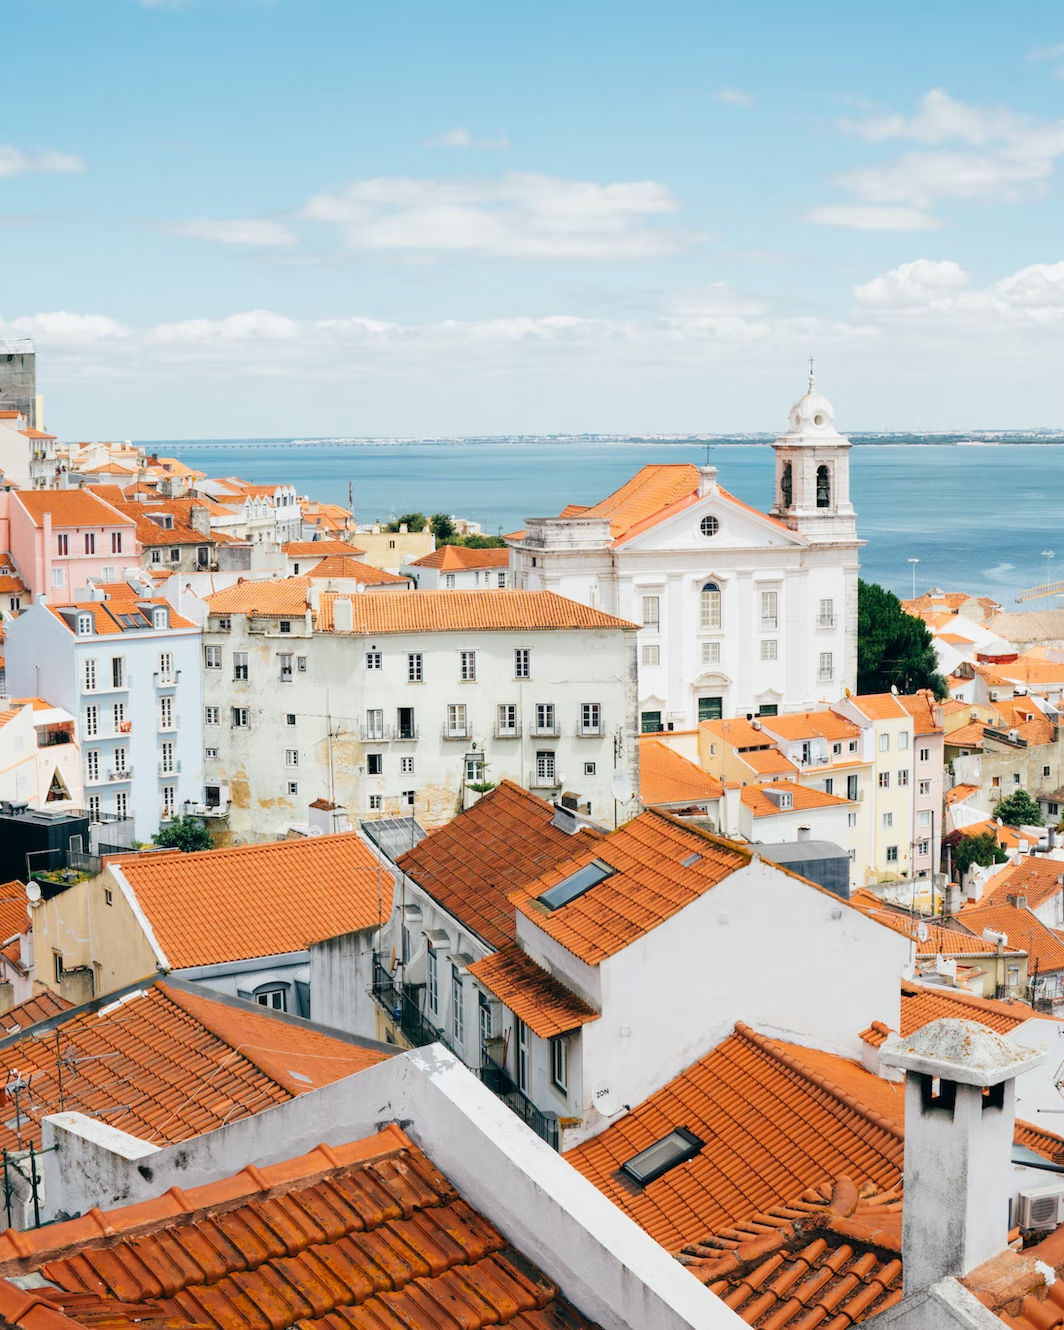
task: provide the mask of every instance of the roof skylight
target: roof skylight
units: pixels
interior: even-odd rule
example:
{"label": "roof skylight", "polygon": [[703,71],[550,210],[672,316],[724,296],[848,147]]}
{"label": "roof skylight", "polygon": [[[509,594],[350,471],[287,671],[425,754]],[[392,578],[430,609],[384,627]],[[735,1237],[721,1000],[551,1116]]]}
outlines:
{"label": "roof skylight", "polygon": [[594,860],[550,889],[538,898],[539,902],[552,911],[569,903],[617,872],[615,868],[598,860]]}
{"label": "roof skylight", "polygon": [[703,856],[698,853],[693,853],[681,860],[681,866],[685,867],[685,868],[693,866],[702,860]]}
{"label": "roof skylight", "polygon": [[676,1166],[692,1158],[702,1150],[704,1142],[685,1127],[677,1127],[667,1135],[627,1161],[622,1166],[622,1171],[640,1185],[645,1186]]}

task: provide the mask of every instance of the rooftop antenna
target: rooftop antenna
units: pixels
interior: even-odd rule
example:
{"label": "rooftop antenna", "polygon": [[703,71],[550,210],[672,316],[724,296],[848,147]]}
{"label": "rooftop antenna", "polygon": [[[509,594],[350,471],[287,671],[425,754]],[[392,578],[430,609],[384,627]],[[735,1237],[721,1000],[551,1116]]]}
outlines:
{"label": "rooftop antenna", "polygon": [[812,391],[814,387],[814,358],[811,354],[809,358],[809,390]]}

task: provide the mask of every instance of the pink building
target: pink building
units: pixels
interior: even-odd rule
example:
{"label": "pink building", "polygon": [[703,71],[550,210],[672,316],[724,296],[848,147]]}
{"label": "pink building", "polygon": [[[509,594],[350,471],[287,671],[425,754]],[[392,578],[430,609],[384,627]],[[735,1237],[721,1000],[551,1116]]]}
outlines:
{"label": "pink building", "polygon": [[27,583],[34,601],[42,592],[54,603],[75,600],[90,578],[105,582],[123,581],[126,571],[139,569],[141,553],[134,520],[86,490],[40,490],[7,492],[8,546],[22,579]]}

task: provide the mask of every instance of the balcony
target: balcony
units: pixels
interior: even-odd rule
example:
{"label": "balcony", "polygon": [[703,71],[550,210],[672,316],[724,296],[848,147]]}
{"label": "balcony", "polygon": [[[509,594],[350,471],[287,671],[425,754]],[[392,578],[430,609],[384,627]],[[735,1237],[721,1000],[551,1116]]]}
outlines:
{"label": "balcony", "polygon": [[561,1147],[558,1115],[542,1113],[518,1087],[505,1070],[490,1060],[483,1063],[479,1070],[481,1081],[533,1131],[556,1151]]}
{"label": "balcony", "polygon": [[442,738],[446,741],[467,741],[471,738],[472,734],[471,728],[466,724],[460,725],[449,725],[445,724],[442,728]]}
{"label": "balcony", "polygon": [[159,764],[159,776],[164,777],[179,774],[181,770],[181,761],[179,759],[168,762],[162,761]]}
{"label": "balcony", "polygon": [[543,725],[535,724],[531,727],[530,736],[537,738],[555,738],[560,737],[561,731],[560,726],[557,721]]}
{"label": "balcony", "polygon": [[129,767],[118,770],[108,770],[106,774],[106,778],[108,782],[127,782],[132,780],[133,774],[133,768]]}
{"label": "balcony", "polygon": [[553,772],[548,774],[540,774],[536,772],[530,772],[528,778],[526,789],[556,789],[560,787],[562,782]]}
{"label": "balcony", "polygon": [[816,629],[835,629],[837,621],[835,614],[829,615],[818,615],[816,619]]}
{"label": "balcony", "polygon": [[74,735],[67,729],[37,729],[37,748],[43,748],[58,745],[68,744],[74,742]]}
{"label": "balcony", "polygon": [[578,727],[575,737],[585,739],[602,738],[605,732],[603,727],[599,725],[600,726]]}
{"label": "balcony", "polygon": [[498,740],[518,739],[521,737],[522,729],[521,725],[517,724],[510,726],[505,726],[496,724],[493,730],[493,737]]}
{"label": "balcony", "polygon": [[373,962],[372,996],[412,1047],[421,1047],[442,1040],[441,1033],[424,1015],[420,1009],[420,1000],[424,990],[424,985],[405,985],[396,982],[392,975],[379,963],[379,959],[375,954]]}
{"label": "balcony", "polygon": [[155,687],[161,689],[167,689],[176,687],[180,678],[181,670],[177,670],[165,675],[155,672],[153,676]]}

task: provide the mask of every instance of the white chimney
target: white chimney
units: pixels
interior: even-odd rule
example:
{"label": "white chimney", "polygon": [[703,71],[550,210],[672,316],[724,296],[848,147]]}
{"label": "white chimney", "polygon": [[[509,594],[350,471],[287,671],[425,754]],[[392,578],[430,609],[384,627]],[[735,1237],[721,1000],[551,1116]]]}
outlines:
{"label": "white chimney", "polygon": [[1010,1043],[982,1024],[970,1020],[940,1019],[907,1036],[887,1041],[879,1049],[879,1062],[906,1072],[903,1233],[903,1290],[906,1298],[949,1276],[959,1278],[1006,1249],[1008,1237],[1011,1160],[1014,1133],[1016,1077],[1042,1064],[1046,1053]]}
{"label": "white chimney", "polygon": [[811,839],[811,827],[807,825],[802,825],[797,828],[797,841],[807,841]]}
{"label": "white chimney", "polygon": [[716,493],[718,470],[715,466],[704,465],[699,467],[699,487],[698,491],[700,498]]}
{"label": "white chimney", "polygon": [[337,596],[333,602],[334,631],[349,633],[353,631],[353,604],[350,598]]}
{"label": "white chimney", "polygon": [[721,803],[721,835],[734,837],[740,834],[739,820],[741,803],[741,788],[737,785],[726,782]]}

